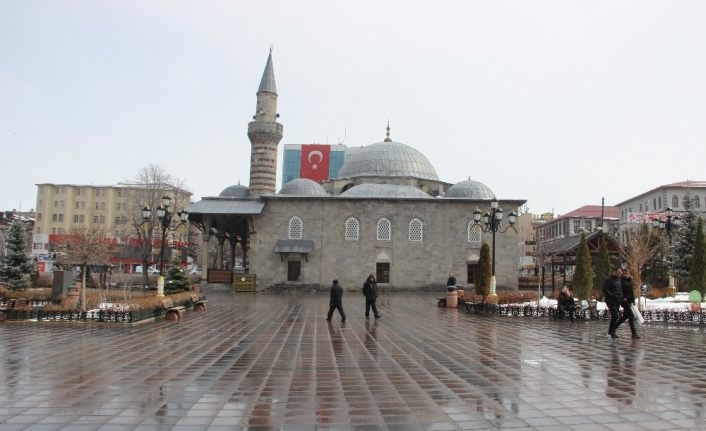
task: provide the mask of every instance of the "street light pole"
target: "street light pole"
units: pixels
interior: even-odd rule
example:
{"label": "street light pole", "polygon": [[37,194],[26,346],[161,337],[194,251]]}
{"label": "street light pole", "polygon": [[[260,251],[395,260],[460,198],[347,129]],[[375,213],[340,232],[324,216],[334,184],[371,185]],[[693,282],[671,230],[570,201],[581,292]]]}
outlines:
{"label": "street light pole", "polygon": [[500,228],[503,216],[503,210],[498,205],[498,201],[494,198],[491,202],[490,212],[486,212],[482,214],[478,208],[473,212],[474,216],[474,223],[480,225],[482,232],[492,232],[492,258],[491,269],[490,292],[488,296],[488,303],[494,304],[497,303],[496,284],[496,232],[505,233],[510,227],[517,232],[514,226],[518,217],[513,211],[509,214],[508,219],[509,225],[502,229]]}
{"label": "street light pole", "polygon": [[[189,213],[185,210],[179,211],[175,213],[180,222],[175,226],[171,228],[171,223],[173,218],[173,214],[169,209],[171,205],[171,197],[167,195],[164,195],[161,200],[161,204],[157,209],[157,217],[160,223],[161,231],[161,236],[160,255],[159,260],[160,264],[159,268],[160,282],[163,283],[164,267],[165,244],[168,231],[176,231],[179,227],[187,222]],[[149,206],[142,209],[142,215],[144,220],[150,220],[152,214]]]}
{"label": "street light pole", "polygon": [[665,210],[666,219],[653,219],[653,227],[657,229],[661,232],[666,232],[668,239],[668,247],[667,251],[669,260],[669,279],[668,294],[674,296],[676,289],[674,282],[674,275],[673,260],[671,255],[672,241],[672,230],[678,217],[673,215],[673,211],[668,206]]}

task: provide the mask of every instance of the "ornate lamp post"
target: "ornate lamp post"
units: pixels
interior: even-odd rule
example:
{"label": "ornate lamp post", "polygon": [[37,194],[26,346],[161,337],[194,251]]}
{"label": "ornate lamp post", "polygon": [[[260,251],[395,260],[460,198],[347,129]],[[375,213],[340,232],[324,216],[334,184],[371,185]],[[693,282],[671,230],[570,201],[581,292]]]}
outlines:
{"label": "ornate lamp post", "polygon": [[517,232],[514,226],[517,220],[517,215],[512,211],[508,216],[508,224],[505,228],[501,228],[501,224],[503,216],[503,210],[498,205],[498,201],[494,199],[491,202],[490,212],[483,213],[477,208],[473,211],[474,219],[474,223],[480,225],[482,232],[492,232],[492,263],[491,268],[492,270],[490,284],[490,292],[488,296],[488,303],[492,304],[497,303],[495,270],[496,268],[496,232],[504,233],[510,228]]}
{"label": "ornate lamp post", "polygon": [[660,218],[653,220],[653,227],[661,232],[666,232],[668,239],[669,268],[669,280],[668,293],[673,297],[677,289],[674,284],[673,268],[673,264],[671,256],[672,238],[672,233],[673,227],[677,224],[678,216],[673,215],[673,210],[669,207],[665,209],[665,219]]}

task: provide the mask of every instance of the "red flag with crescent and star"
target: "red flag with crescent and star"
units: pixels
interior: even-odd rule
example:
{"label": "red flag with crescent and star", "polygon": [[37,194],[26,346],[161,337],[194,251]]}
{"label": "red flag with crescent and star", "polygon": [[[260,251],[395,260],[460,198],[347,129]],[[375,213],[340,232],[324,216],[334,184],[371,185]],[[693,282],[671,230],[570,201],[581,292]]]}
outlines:
{"label": "red flag with crescent and star", "polygon": [[300,176],[302,178],[307,178],[319,182],[328,180],[329,173],[330,147],[329,145],[324,145],[310,144],[310,145],[301,145]]}

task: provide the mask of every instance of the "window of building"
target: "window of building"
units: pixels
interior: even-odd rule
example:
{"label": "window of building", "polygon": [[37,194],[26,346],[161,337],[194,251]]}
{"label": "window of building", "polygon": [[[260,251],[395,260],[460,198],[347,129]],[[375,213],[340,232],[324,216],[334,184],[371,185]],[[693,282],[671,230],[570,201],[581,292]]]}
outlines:
{"label": "window of building", "polygon": [[119,225],[120,223],[120,217],[115,217],[114,223],[115,225]]}
{"label": "window of building", "polygon": [[410,221],[409,226],[409,241],[414,241],[418,242],[423,240],[423,225],[420,219],[415,218]]}
{"label": "window of building", "polygon": [[117,203],[116,205],[116,209],[117,211],[121,211],[121,203]]}
{"label": "window of building", "polygon": [[42,219],[42,213],[38,213],[37,216],[37,221],[41,221]]}
{"label": "window of building", "polygon": [[59,201],[56,201],[55,199],[54,204],[54,208],[58,208],[59,206]]}
{"label": "window of building", "polygon": [[678,208],[679,205],[678,204],[679,201],[677,196],[675,195],[673,195],[672,200],[672,207],[674,208]]}
{"label": "window of building", "polygon": [[79,215],[79,223],[84,223],[84,215]]}
{"label": "window of building", "polygon": [[656,198],[653,198],[653,211],[657,209],[657,202]]}
{"label": "window of building", "polygon": [[376,279],[378,283],[390,283],[390,262],[376,262]]}
{"label": "window of building", "polygon": [[693,200],[693,204],[695,208],[700,208],[700,197],[698,196],[694,196]]}
{"label": "window of building", "polygon": [[99,189],[94,190],[96,191],[95,196],[100,196],[100,189]]}
{"label": "window of building", "polygon": [[478,264],[476,263],[468,263],[467,266],[467,279],[466,283],[470,284],[474,284],[475,282],[475,275],[478,269]]}
{"label": "window of building", "polygon": [[81,209],[85,209],[86,207],[86,202],[81,202]]}
{"label": "window of building", "polygon": [[52,222],[57,222],[58,218],[58,214],[52,214]]}
{"label": "window of building", "polygon": [[592,221],[590,220],[586,220],[584,225],[587,232],[591,232],[592,230]]}
{"label": "window of building", "polygon": [[99,215],[99,222],[100,224],[104,224],[105,222],[105,216],[101,215],[100,217]]}
{"label": "window of building", "polygon": [[377,224],[377,240],[386,241],[391,240],[391,224],[389,220],[385,218],[381,218]]}
{"label": "window of building", "polygon": [[121,216],[121,224],[127,224],[127,217],[123,216]]}
{"label": "window of building", "polygon": [[659,196],[658,199],[658,207],[656,208],[661,209],[662,209],[662,205],[661,196]]}
{"label": "window of building", "polygon": [[574,220],[573,225],[573,234],[580,234],[581,224],[580,220]]}
{"label": "window of building", "polygon": [[80,205],[80,204],[77,200],[75,203],[75,209],[79,209]]}
{"label": "window of building", "polygon": [[95,202],[95,208],[96,210],[100,209],[100,204],[99,202]]}
{"label": "window of building", "polygon": [[98,223],[98,216],[94,216],[93,219],[93,223],[96,224]]}
{"label": "window of building", "polygon": [[689,197],[686,195],[684,195],[682,199],[683,208],[685,208],[685,209],[689,208]]}
{"label": "window of building", "polygon": [[300,281],[301,271],[301,261],[295,260],[297,261],[288,261],[288,270],[287,281]]}
{"label": "window of building", "polygon": [[56,228],[52,228],[52,230],[51,228],[52,234],[56,234]]}
{"label": "window of building", "polygon": [[122,189],[117,189],[116,193],[117,195],[117,197],[122,197]]}
{"label": "window of building", "polygon": [[357,219],[352,217],[347,219],[345,223],[345,240],[354,240],[354,241],[359,239],[359,223]]}
{"label": "window of building", "polygon": [[288,233],[289,239],[303,239],[303,223],[301,218],[295,216],[290,219]]}
{"label": "window of building", "polygon": [[55,189],[55,194],[59,194],[60,193],[60,189],[61,188],[57,187]]}
{"label": "window of building", "polygon": [[468,238],[468,242],[475,243],[480,243],[482,239],[482,233],[481,226],[473,221],[468,224],[467,234]]}
{"label": "window of building", "polygon": [[643,208],[642,204],[639,204],[639,212],[641,213],[643,212]]}
{"label": "window of building", "polygon": [[74,215],[73,217],[73,221],[74,223],[78,223],[78,215]]}
{"label": "window of building", "polygon": [[107,203],[103,202],[101,204],[101,209],[104,210],[106,209],[106,204]]}
{"label": "window of building", "polygon": [[63,222],[64,220],[64,214],[59,214],[58,217],[58,222]]}
{"label": "window of building", "polygon": [[76,188],[76,194],[77,196],[81,194],[81,188]]}

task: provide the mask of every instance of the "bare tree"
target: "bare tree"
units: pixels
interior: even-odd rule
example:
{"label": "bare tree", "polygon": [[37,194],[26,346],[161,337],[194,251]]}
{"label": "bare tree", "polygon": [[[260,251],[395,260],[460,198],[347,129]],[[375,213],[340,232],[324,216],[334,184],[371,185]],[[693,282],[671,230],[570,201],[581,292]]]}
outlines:
{"label": "bare tree", "polygon": [[[172,199],[173,208],[185,209],[188,205],[190,194],[185,190],[183,180],[170,176],[162,166],[151,164],[140,169],[135,178],[127,182],[128,203],[130,210],[130,221],[131,235],[137,238],[140,250],[140,256],[143,272],[143,282],[146,287],[149,282],[148,266],[152,263],[151,259],[156,238],[161,240],[161,224],[156,211],[161,204],[162,197],[166,195]],[[151,210],[150,218],[144,220],[142,212],[145,207]]]}
{"label": "bare tree", "polygon": [[646,265],[653,259],[661,256],[665,246],[663,238],[658,234],[651,230],[647,224],[643,224],[636,228],[626,231],[626,242],[621,252],[621,256],[625,262],[630,273],[633,279],[633,284],[635,291],[635,297],[639,296],[639,289],[642,283],[642,272]]}
{"label": "bare tree", "polygon": [[94,227],[82,227],[72,229],[70,234],[64,236],[59,245],[60,249],[65,253],[60,259],[60,263],[64,264],[77,265],[81,267],[81,305],[82,311],[86,311],[86,278],[87,270],[89,265],[107,265],[109,257],[117,251],[117,247],[114,241],[106,237],[105,232],[101,229]]}

